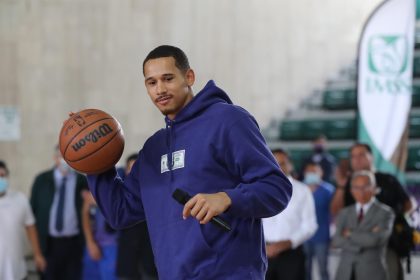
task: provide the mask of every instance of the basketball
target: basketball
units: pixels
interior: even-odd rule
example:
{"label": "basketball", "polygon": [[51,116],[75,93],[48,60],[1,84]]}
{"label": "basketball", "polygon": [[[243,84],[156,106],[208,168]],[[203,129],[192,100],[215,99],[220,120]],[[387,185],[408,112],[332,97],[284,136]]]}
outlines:
{"label": "basketball", "polygon": [[119,161],[124,149],[124,140],[123,131],[118,121],[110,115],[103,111],[96,109],[85,109],[70,116],[64,123],[59,136],[59,149],[65,161],[74,169],[79,172],[89,174],[99,174],[112,168]]}

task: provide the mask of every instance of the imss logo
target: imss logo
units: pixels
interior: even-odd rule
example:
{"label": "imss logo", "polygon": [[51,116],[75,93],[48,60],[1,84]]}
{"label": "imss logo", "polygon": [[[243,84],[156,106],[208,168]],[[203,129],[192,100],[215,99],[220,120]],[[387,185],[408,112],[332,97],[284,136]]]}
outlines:
{"label": "imss logo", "polygon": [[393,95],[398,94],[411,94],[410,77],[408,71],[409,59],[411,52],[408,46],[408,41],[405,35],[372,35],[368,42],[366,75],[362,79],[366,95],[367,94],[389,94]]}
{"label": "imss logo", "polygon": [[368,59],[369,70],[373,73],[384,75],[397,75],[402,73],[406,71],[408,63],[408,43],[406,38],[402,35],[377,35],[371,37],[369,42],[368,51]]}

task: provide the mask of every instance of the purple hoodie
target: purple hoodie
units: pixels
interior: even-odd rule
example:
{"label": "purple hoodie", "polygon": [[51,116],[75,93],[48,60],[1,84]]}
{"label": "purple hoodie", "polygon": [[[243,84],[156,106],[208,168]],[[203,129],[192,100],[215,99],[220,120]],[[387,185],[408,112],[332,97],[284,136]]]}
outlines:
{"label": "purple hoodie", "polygon": [[[166,129],[162,129],[147,140],[130,174],[122,182],[114,169],[97,176],[88,176],[89,186],[100,208],[110,224],[116,228],[123,228],[145,219],[148,226],[160,280],[173,279],[264,279],[267,265],[261,218],[276,215],[286,207],[292,192],[291,184],[281,171],[266,144],[253,117],[245,110],[232,104],[228,96],[210,80],[205,87],[172,121],[166,118]],[[232,200],[232,206],[220,216],[231,225],[233,231],[225,232],[212,224],[200,225],[195,218],[182,219],[182,206],[171,197],[176,187],[185,190],[192,196],[198,193],[214,193],[222,191],[226,192]]]}

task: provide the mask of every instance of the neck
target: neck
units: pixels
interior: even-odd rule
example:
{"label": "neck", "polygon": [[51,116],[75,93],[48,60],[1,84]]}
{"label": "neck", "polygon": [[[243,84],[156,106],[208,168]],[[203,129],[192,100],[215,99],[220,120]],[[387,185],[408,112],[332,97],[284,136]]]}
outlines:
{"label": "neck", "polygon": [[172,114],[168,114],[166,115],[168,119],[169,118],[172,121],[176,118],[177,114],[183,110],[192,100],[194,96],[193,95],[192,89],[191,91],[190,89],[187,97],[181,109],[177,112]]}
{"label": "neck", "polygon": [[313,193],[314,192],[315,192],[319,186],[319,184],[313,184],[309,185],[309,187]]}
{"label": "neck", "polygon": [[367,170],[371,172],[375,172],[375,168],[373,164],[371,164],[365,168],[360,169],[363,170]]}
{"label": "neck", "polygon": [[372,196],[368,201],[361,202],[357,202],[362,206],[363,206],[370,203],[372,200]]}

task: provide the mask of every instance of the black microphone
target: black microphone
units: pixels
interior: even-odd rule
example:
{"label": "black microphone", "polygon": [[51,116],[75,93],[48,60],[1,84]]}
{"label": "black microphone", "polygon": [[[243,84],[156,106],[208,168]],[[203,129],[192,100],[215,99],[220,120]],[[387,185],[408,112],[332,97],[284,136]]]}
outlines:
{"label": "black microphone", "polygon": [[[176,188],[172,195],[172,196],[176,201],[183,205],[185,205],[191,198],[191,197],[186,191]],[[218,216],[216,216],[211,219],[211,223],[218,226],[222,229],[228,232],[231,231],[231,228],[229,224]]]}

